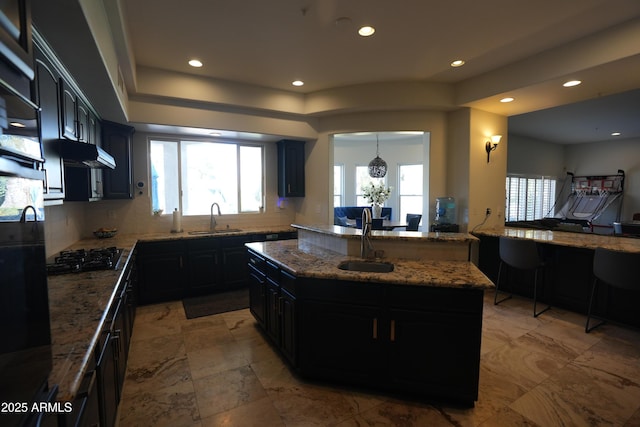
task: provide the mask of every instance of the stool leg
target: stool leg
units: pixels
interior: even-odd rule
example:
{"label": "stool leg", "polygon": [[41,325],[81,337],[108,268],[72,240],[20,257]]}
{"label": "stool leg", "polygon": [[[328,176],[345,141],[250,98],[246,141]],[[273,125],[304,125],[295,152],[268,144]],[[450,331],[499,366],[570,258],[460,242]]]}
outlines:
{"label": "stool leg", "polygon": [[592,288],[589,300],[587,318],[585,326],[585,333],[589,333],[594,329],[606,322],[602,320],[595,325],[590,327],[590,321],[591,317],[596,317],[591,315],[593,302],[595,295],[597,285],[598,281],[597,277],[594,277]]}
{"label": "stool leg", "polygon": [[538,277],[538,273],[539,269],[538,267],[535,271],[534,276],[534,296],[533,300],[534,302],[533,311],[533,315],[534,317],[538,317],[538,316],[551,308],[550,304],[545,308],[539,312],[536,312],[537,306],[537,299]]}
{"label": "stool leg", "polygon": [[509,299],[512,298],[512,294],[510,294],[506,297],[505,297],[500,300],[498,300],[499,287],[501,279],[504,262],[502,260],[499,265],[498,277],[497,280],[495,292],[494,297],[494,305],[500,304],[499,303]]}

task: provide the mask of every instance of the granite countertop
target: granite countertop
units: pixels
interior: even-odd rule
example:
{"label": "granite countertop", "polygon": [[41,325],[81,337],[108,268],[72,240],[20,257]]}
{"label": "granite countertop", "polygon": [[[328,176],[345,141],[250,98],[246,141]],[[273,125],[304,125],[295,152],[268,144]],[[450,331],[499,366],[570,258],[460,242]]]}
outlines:
{"label": "granite countertop", "polygon": [[103,239],[91,238],[81,240],[68,247],[69,250],[103,248],[115,246],[123,250],[117,269],[48,276],[49,299],[52,341],[53,368],[49,378],[50,384],[58,384],[59,388],[58,401],[72,401],[77,392],[89,362],[94,355],[94,351],[105,320],[106,311],[116,296],[116,290],[120,285],[124,268],[137,242],[146,241],[168,240],[251,234],[258,233],[275,233],[296,231],[289,226],[245,227],[241,232],[221,233],[210,235],[191,235],[187,232],[177,233],[161,233],[118,235],[112,238]]}
{"label": "granite countertop", "polygon": [[[394,240],[399,241],[404,240],[438,242],[473,242],[478,241],[478,238],[470,234],[466,233],[432,232],[398,231],[372,230],[371,234],[371,238],[377,240]],[[362,234],[361,230],[357,228],[347,227],[332,225],[308,225],[292,224],[293,228],[349,239],[360,239]]]}
{"label": "granite countertop", "polygon": [[389,258],[382,259],[395,265],[394,271],[387,273],[377,273],[348,271],[340,270],[337,266],[341,261],[350,260],[360,260],[359,257],[343,255],[311,245],[302,245],[299,249],[297,239],[286,241],[262,242],[248,243],[246,246],[270,259],[286,270],[299,277],[385,283],[400,285],[419,285],[439,287],[469,288],[482,289],[493,288],[493,284],[473,263],[466,261],[441,261],[423,260],[419,261]]}
{"label": "granite countertop", "polygon": [[640,253],[640,239],[607,235],[602,235],[587,233],[579,233],[563,231],[556,231],[510,227],[499,228],[481,229],[473,233],[480,236],[503,237],[531,239],[537,242],[562,246],[592,249],[601,248],[618,251],[636,253]]}

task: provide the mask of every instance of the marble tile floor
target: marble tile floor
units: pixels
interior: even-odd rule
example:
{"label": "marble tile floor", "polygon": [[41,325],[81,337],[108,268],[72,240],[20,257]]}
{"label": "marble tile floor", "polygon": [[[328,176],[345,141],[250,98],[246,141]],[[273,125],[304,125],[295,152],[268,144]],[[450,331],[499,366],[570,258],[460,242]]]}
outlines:
{"label": "marble tile floor", "polygon": [[134,327],[126,380],[119,409],[119,427],[142,426],[269,426],[529,426],[640,426],[640,331],[606,324],[589,334],[584,333],[584,316],[555,308],[536,318],[531,317],[532,301],[515,297],[497,306],[493,305],[493,291],[485,295],[479,398],[474,408],[412,400],[375,391],[331,386],[306,381],[293,374],[260,332],[248,309],[188,320],[180,302],[139,307]]}

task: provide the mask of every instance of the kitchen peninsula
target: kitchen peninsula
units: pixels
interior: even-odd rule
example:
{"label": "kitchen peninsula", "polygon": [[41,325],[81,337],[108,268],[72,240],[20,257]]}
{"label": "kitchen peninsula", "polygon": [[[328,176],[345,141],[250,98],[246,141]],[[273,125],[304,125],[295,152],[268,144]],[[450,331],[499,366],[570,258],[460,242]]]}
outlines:
{"label": "kitchen peninsula", "polygon": [[[498,248],[499,238],[529,239],[538,243],[546,264],[543,285],[538,296],[540,300],[553,306],[562,307],[586,315],[593,276],[593,257],[595,248],[602,248],[615,251],[640,253],[640,239],[636,238],[563,231],[557,231],[511,227],[478,229],[474,234],[480,238],[479,267],[485,274],[496,282],[499,262]],[[606,286],[598,293],[594,302],[594,309],[596,314],[607,319],[640,328],[640,319],[637,308],[640,303],[640,295],[636,292],[620,289],[616,289]],[[509,270],[503,290],[530,297],[532,288],[531,283],[532,276]]]}
{"label": "kitchen peninsula", "polygon": [[[60,414],[61,425],[114,425],[120,393],[126,367],[127,354],[135,315],[135,306],[139,303],[138,274],[138,251],[140,246],[157,244],[162,245],[174,243],[188,245],[213,244],[215,250],[223,249],[215,242],[232,238],[241,242],[295,237],[295,230],[288,226],[249,227],[239,231],[230,232],[220,229],[209,235],[182,233],[161,233],[118,235],[104,239],[89,238],[78,241],[67,249],[72,251],[80,249],[89,250],[116,247],[121,250],[119,262],[111,269],[48,276],[48,282],[52,345],[53,367],[48,381],[58,386],[57,401],[62,402],[72,402],[72,413]],[[189,275],[185,272],[180,281],[189,281]],[[246,250],[243,251],[243,261],[246,266]]]}
{"label": "kitchen peninsula", "polygon": [[[372,232],[372,242],[375,249],[384,241],[386,245],[384,262],[393,263],[393,272],[344,271],[337,266],[344,261],[362,261],[361,257],[339,252],[350,247],[349,241],[360,242],[361,231],[335,226],[292,226],[298,230],[299,240],[249,243],[251,312],[269,337],[296,371],[306,377],[398,391],[434,398],[445,398],[473,406],[477,399],[484,290],[493,288],[493,283],[468,259],[469,247],[477,238],[466,234],[439,233]],[[467,259],[459,260],[455,250],[450,259],[430,259],[424,255],[420,260],[394,256],[394,244],[412,246],[420,242],[426,245],[463,245]]]}

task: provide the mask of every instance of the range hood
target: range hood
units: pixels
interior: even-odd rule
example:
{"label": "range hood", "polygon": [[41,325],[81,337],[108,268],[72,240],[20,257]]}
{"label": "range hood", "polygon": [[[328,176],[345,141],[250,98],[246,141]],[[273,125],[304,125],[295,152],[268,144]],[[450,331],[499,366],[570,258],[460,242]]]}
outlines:
{"label": "range hood", "polygon": [[62,139],[60,139],[60,154],[64,161],[65,165],[78,167],[103,168],[115,169],[116,165],[115,159],[108,153],[98,146],[91,144],[78,142]]}

